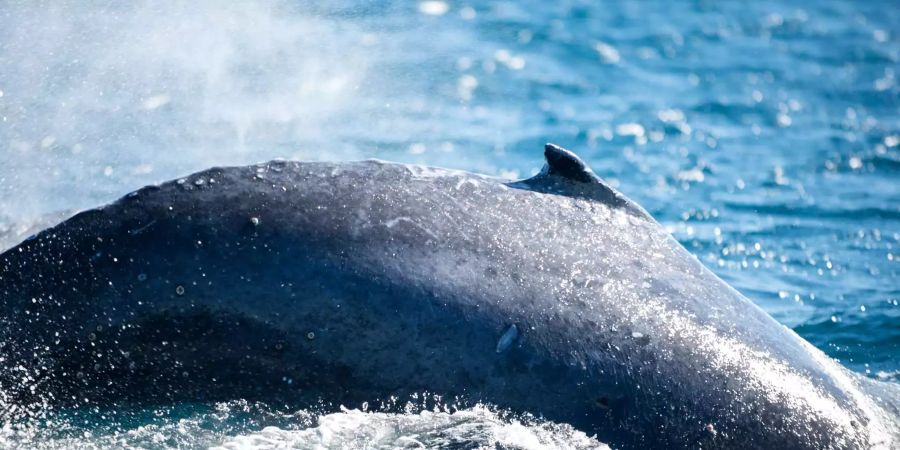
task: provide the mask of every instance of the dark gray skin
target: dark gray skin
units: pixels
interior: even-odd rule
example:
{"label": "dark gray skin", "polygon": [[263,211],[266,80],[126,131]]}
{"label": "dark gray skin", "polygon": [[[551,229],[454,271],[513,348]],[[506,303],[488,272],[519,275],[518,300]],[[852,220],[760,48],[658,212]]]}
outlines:
{"label": "dark gray skin", "polygon": [[549,144],[543,173],[515,184],[467,173],[373,161],[349,163],[272,162],[249,167],[215,168],[163,185],[144,188],[102,208],[83,212],[0,255],[0,304],[3,312],[0,385],[2,417],[11,420],[23,411],[69,405],[271,396],[287,402],[321,399],[333,405],[427,392],[528,412],[570,424],[618,448],[898,448],[896,388],[860,379],[773,319],[701,265],[641,208],[605,184],[571,152]]}

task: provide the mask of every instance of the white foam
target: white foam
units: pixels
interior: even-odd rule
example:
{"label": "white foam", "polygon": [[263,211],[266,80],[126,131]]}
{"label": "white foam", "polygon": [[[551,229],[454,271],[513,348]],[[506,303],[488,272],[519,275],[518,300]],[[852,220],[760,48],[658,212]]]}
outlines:
{"label": "white foam", "polygon": [[424,411],[417,414],[400,414],[364,412],[356,409],[325,415],[319,418],[318,426],[300,430],[287,430],[269,426],[260,431],[230,438],[213,449],[220,450],[271,449],[336,449],[343,448],[368,449],[425,448],[446,448],[451,445],[466,443],[463,448],[504,448],[530,450],[547,449],[609,449],[605,445],[568,426],[549,423],[530,425],[514,420],[505,420],[485,407],[480,406],[451,413]]}
{"label": "white foam", "polygon": [[[321,415],[303,411],[288,414],[271,412],[264,405],[236,401],[214,405],[211,409],[183,418],[175,418],[138,425],[126,430],[84,429],[59,421],[51,421],[37,428],[14,429],[8,426],[0,429],[0,448],[16,448],[40,450],[72,449],[207,448],[219,450],[305,449],[383,449],[410,448],[498,448],[527,450],[550,449],[610,449],[606,445],[568,426],[530,418],[513,418],[484,406],[477,406],[452,412],[427,410],[402,413],[368,412],[356,409]],[[249,415],[255,418],[254,424],[277,423],[278,426],[255,425],[243,426],[237,425]]]}

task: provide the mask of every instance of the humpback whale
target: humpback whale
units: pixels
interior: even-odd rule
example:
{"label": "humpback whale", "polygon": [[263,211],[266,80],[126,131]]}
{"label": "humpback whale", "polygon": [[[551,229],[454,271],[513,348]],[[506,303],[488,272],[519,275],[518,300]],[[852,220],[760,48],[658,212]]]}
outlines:
{"label": "humpback whale", "polygon": [[0,421],[12,421],[30,411],[68,406],[271,396],[285,402],[325,401],[335,404],[380,400],[423,392],[527,412],[572,425],[618,448],[898,448],[897,386],[859,378],[775,320],[704,267],[641,207],[608,185],[572,152],[548,143],[545,168],[533,178],[512,182],[458,171],[374,161],[333,163],[276,161],[244,167],[215,168],[131,193],[111,204],[80,213],[2,253],[0,263]]}

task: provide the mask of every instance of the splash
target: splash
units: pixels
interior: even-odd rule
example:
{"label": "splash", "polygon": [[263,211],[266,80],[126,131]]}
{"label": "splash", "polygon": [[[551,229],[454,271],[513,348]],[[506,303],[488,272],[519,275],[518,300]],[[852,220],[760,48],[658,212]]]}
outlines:
{"label": "splash", "polygon": [[121,448],[134,449],[209,448],[219,450],[258,449],[386,449],[409,448],[434,449],[452,448],[533,450],[554,449],[581,450],[609,450],[608,446],[566,425],[549,422],[526,416],[517,416],[480,405],[458,410],[419,410],[411,405],[406,412],[371,412],[364,409],[343,409],[339,412],[320,414],[311,411],[279,412],[264,404],[233,401],[212,405],[181,417],[171,410],[142,411],[137,414],[146,417],[133,426],[112,427],[102,413],[96,412],[92,416],[107,424],[101,428],[79,425],[75,417],[59,419],[43,426],[21,429],[6,426],[0,430],[0,446],[41,450]]}

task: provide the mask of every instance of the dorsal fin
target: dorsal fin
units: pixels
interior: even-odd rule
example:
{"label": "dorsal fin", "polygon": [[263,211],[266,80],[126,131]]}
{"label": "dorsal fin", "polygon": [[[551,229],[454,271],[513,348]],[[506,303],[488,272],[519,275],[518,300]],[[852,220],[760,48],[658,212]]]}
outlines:
{"label": "dorsal fin", "polygon": [[544,171],[547,175],[556,175],[577,182],[585,183],[602,182],[585,163],[574,153],[553,143],[546,143],[544,152],[546,163]]}
{"label": "dorsal fin", "polygon": [[547,142],[544,153],[546,163],[540,173],[531,178],[508,184],[509,186],[527,189],[538,192],[584,198],[605,203],[613,207],[619,207],[634,215],[650,220],[650,215],[639,206],[628,199],[610,186],[594,173],[586,163],[573,152],[557,145]]}

